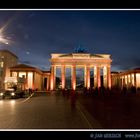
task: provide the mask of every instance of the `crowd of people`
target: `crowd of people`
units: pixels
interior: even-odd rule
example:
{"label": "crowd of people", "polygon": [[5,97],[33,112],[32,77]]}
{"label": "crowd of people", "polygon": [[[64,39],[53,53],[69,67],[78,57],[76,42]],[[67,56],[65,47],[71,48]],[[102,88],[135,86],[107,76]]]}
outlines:
{"label": "crowd of people", "polygon": [[[112,87],[110,90],[110,88],[106,88],[103,86],[99,88],[95,87],[97,88],[92,88],[86,89],[88,88],[79,89],[80,92],[80,90],[85,94],[100,95],[107,95],[120,94],[124,95],[131,94],[136,94],[139,89],[135,89],[137,88],[134,86],[133,86],[129,88],[128,88],[125,86],[121,88],[116,87]],[[76,92],[74,90],[70,89],[66,90],[62,90],[62,93],[71,93]]]}

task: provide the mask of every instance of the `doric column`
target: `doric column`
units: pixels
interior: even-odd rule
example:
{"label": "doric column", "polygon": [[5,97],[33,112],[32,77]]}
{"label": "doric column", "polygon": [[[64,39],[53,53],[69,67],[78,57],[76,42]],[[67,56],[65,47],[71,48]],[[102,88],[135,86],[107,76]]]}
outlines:
{"label": "doric column", "polygon": [[86,74],[87,76],[86,69],[86,65],[84,68],[84,86],[86,89],[87,85],[86,79],[87,81]]}
{"label": "doric column", "polygon": [[50,90],[54,90],[55,88],[55,66],[53,64],[51,67],[51,73],[50,86]]}
{"label": "doric column", "polygon": [[126,74],[126,79],[127,83],[126,87],[128,88],[129,83],[128,82],[128,74]]}
{"label": "doric column", "polygon": [[88,64],[86,67],[86,88],[89,89],[90,87],[90,66]]}
{"label": "doric column", "polygon": [[62,89],[65,89],[65,66],[63,64],[61,67],[61,79],[62,85]]}
{"label": "doric column", "polygon": [[72,80],[71,78],[72,85],[72,89],[75,90],[76,88],[76,66],[74,65],[72,65],[71,74],[72,72]]}
{"label": "doric column", "polygon": [[100,88],[101,86],[101,85],[100,72],[100,67],[97,67],[97,87]]}
{"label": "doric column", "polygon": [[130,85],[130,74],[128,74],[128,82]]}
{"label": "doric column", "polygon": [[130,75],[129,73],[127,79],[128,77],[128,88],[130,88],[131,83],[130,79]]}
{"label": "doric column", "polygon": [[[107,80],[108,82],[108,78],[107,75],[108,77],[107,67],[105,65],[103,68],[103,85],[106,89],[108,87]],[[115,79],[116,81],[116,77],[114,75],[114,82],[116,82]]]}
{"label": "doric column", "polygon": [[127,75],[125,73],[125,86],[127,86]]}
{"label": "doric column", "polygon": [[107,87],[110,88],[111,88],[111,73],[110,66],[108,66],[107,69]]}
{"label": "doric column", "polygon": [[132,74],[130,72],[130,81],[131,87],[133,85],[132,78]]}
{"label": "doric column", "polygon": [[94,66],[94,88],[98,87],[97,86],[97,68],[98,67]]}

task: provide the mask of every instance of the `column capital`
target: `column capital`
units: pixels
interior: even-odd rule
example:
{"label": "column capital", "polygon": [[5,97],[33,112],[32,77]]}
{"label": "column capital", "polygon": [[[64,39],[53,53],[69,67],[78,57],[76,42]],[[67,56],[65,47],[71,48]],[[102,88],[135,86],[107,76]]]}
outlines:
{"label": "column capital", "polygon": [[53,66],[53,68],[57,66],[55,65],[51,65],[52,68]]}
{"label": "column capital", "polygon": [[76,67],[76,64],[73,64],[70,66],[75,67]]}
{"label": "column capital", "polygon": [[101,68],[101,66],[97,65],[96,68]]}
{"label": "column capital", "polygon": [[86,67],[90,67],[90,65],[88,64],[86,65],[84,66]]}

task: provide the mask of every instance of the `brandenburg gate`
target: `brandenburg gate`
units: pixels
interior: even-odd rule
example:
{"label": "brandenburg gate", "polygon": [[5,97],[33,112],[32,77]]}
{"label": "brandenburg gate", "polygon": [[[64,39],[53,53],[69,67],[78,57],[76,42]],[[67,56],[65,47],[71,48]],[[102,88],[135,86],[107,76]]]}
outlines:
{"label": "brandenburg gate", "polygon": [[89,89],[90,87],[90,69],[93,68],[94,72],[94,88],[99,88],[101,85],[101,69],[103,69],[103,86],[106,88],[111,88],[111,65],[112,59],[111,61],[110,55],[106,54],[99,54],[81,53],[74,53],[70,54],[51,54],[51,60],[50,58],[51,66],[51,71],[50,86],[50,90],[55,90],[56,78],[56,67],[62,68],[61,69],[61,77],[62,89],[65,89],[66,81],[66,67],[71,68],[71,81],[72,89],[75,90],[76,90],[76,67],[83,67],[84,69],[84,84],[85,88]]}

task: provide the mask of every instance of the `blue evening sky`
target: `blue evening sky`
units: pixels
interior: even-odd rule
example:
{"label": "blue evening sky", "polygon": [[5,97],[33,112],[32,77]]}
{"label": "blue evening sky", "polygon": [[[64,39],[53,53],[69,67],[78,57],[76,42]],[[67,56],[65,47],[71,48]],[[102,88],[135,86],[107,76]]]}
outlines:
{"label": "blue evening sky", "polygon": [[78,47],[80,43],[82,47],[86,48],[89,53],[96,53],[100,54],[105,53],[110,54],[113,60],[112,65],[112,71],[118,71],[125,70],[137,67],[140,67],[140,11],[76,11],[35,11],[0,11],[0,27],[6,26],[5,27],[2,33],[4,37],[10,40],[9,45],[0,44],[0,49],[8,49],[14,52],[19,58],[21,63],[29,64],[40,68],[44,70],[50,70],[50,63],[49,61],[51,53],[72,53],[76,47]]}

